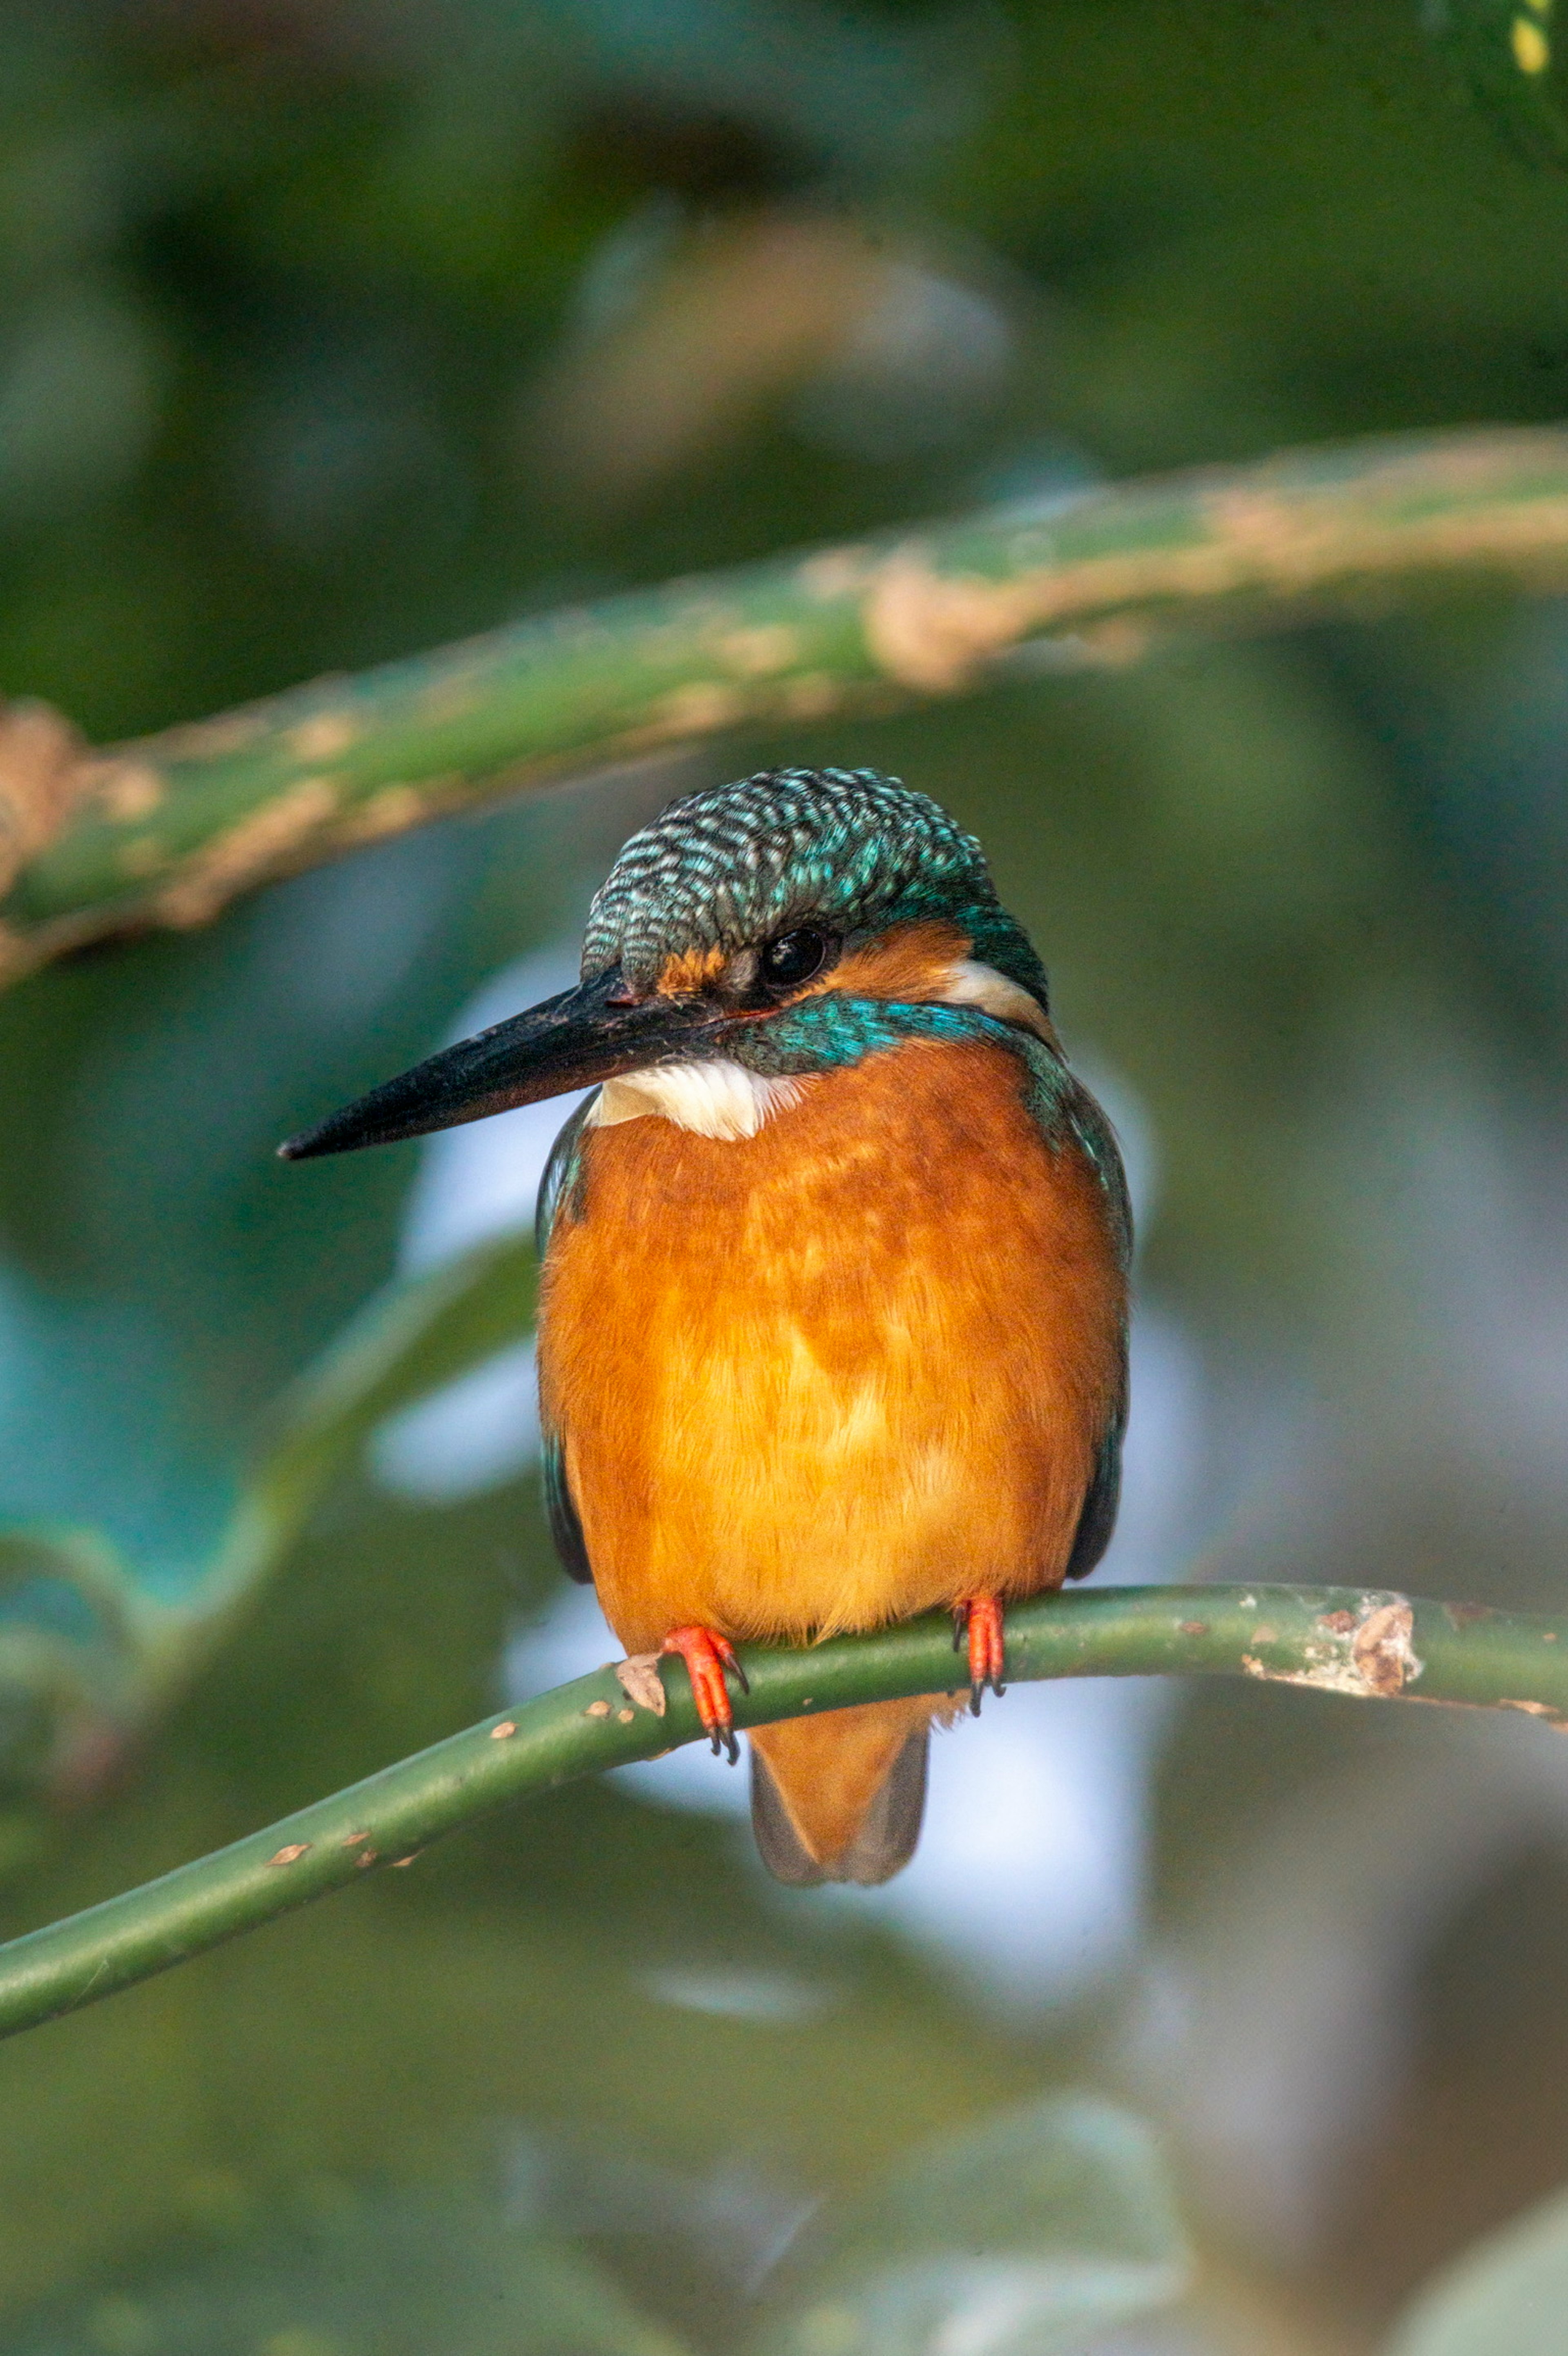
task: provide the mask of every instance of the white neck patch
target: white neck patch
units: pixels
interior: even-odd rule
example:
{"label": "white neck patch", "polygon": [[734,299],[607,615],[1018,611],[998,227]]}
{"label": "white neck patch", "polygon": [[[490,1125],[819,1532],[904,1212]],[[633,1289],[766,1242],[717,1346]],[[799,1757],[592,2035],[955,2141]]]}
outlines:
{"label": "white neck patch", "polygon": [[943,1002],[972,1005],[998,1020],[1028,1028],[1054,1044],[1049,1021],[1038,1002],[1029,992],[984,962],[968,959],[953,962],[939,994]]}
{"label": "white neck patch", "polygon": [[607,1126],[658,1114],[688,1131],[732,1142],[755,1136],[772,1114],[796,1104],[802,1091],[802,1082],[797,1078],[762,1076],[728,1059],[671,1064],[631,1072],[605,1084],[589,1117],[589,1125]]}

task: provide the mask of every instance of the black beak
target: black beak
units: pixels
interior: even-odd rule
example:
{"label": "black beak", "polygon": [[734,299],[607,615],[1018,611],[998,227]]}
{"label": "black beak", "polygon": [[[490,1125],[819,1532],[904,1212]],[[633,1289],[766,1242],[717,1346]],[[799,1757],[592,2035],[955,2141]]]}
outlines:
{"label": "black beak", "polygon": [[476,1120],[497,1112],[607,1080],[629,1070],[696,1057],[708,1051],[725,1019],[702,1001],[664,997],[636,1001],[615,969],[429,1058],[282,1144],[280,1156],[294,1161],[390,1142]]}

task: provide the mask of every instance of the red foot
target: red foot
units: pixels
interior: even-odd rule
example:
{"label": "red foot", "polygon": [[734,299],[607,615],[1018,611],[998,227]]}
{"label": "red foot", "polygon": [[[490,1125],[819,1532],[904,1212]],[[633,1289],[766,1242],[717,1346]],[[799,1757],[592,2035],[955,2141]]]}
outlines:
{"label": "red foot", "polygon": [[971,1712],[979,1717],[983,1695],[988,1684],[998,1697],[1004,1694],[1004,1606],[996,1597],[985,1596],[962,1601],[954,1607],[954,1650],[959,1650],[966,1633],[971,1685]]}
{"label": "red foot", "polygon": [[739,1761],[731,1703],[725,1682],[725,1669],[734,1673],[744,1694],[749,1692],[748,1683],[732,1644],[723,1636],[700,1626],[691,1624],[670,1631],[660,1648],[662,1655],[679,1655],[686,1665],[699,1717],[715,1756],[725,1751],[733,1765]]}

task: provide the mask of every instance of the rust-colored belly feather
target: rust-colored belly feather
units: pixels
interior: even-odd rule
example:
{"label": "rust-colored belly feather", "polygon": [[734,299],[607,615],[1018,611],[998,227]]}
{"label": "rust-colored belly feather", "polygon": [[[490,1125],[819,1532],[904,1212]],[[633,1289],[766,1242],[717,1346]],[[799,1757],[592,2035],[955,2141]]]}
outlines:
{"label": "rust-colored belly feather", "polygon": [[790,1640],[884,1623],[978,1591],[1018,1596],[1060,1581],[1119,1378],[1124,1290],[1100,1180],[1076,1145],[1049,1146],[1024,1104],[1019,1064],[1002,1047],[914,1042],[803,1084],[800,1101],[743,1141],[713,1141],[651,1116],[586,1132],[580,1211],[558,1218],[544,1275],[540,1356],[545,1414],[559,1431],[603,1609],[628,1650],[652,1649],[672,1626],[695,1622],[737,1638]]}

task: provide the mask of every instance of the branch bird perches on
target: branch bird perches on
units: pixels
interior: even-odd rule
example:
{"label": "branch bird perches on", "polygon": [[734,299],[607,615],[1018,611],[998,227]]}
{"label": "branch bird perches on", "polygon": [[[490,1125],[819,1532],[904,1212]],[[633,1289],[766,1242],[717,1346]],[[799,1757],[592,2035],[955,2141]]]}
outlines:
{"label": "branch bird perches on", "polygon": [[[697,1739],[701,1730],[683,1673],[650,1658],[611,1665],[469,1729],[234,1844],[75,1915],[0,1946],[0,2035],[9,2035],[117,1992],[380,1868],[406,1866],[424,1845],[513,1801],[605,1769],[649,1759]],[[1353,1588],[1112,1587],[1026,1601],[1008,1613],[1006,1674],[1010,1681],[1090,1676],[1236,1675],[1362,1699],[1407,1699],[1520,1711],[1568,1731],[1568,1622]],[[735,1706],[743,1727],[854,1704],[945,1690],[954,1676],[950,1622],[943,1616],[799,1651],[744,1651],[750,1692]]]}

